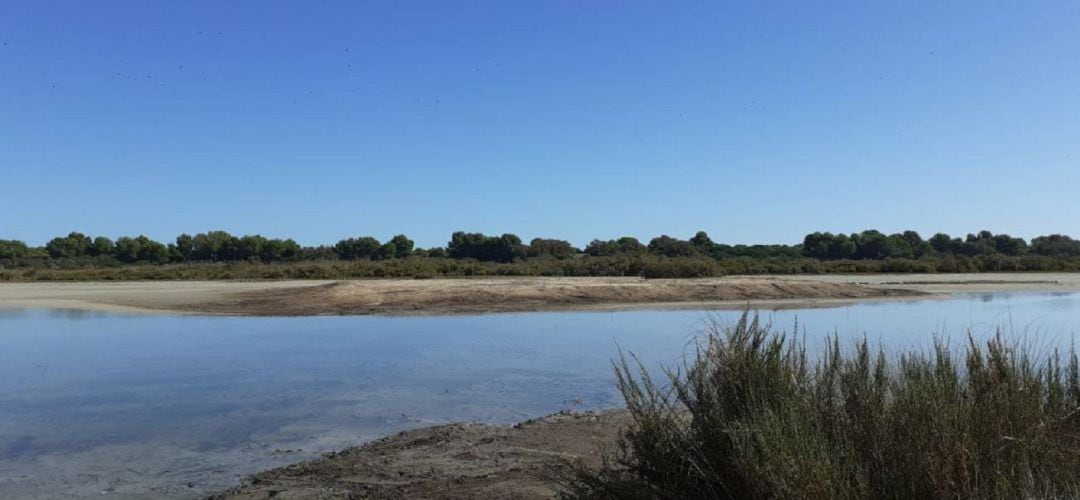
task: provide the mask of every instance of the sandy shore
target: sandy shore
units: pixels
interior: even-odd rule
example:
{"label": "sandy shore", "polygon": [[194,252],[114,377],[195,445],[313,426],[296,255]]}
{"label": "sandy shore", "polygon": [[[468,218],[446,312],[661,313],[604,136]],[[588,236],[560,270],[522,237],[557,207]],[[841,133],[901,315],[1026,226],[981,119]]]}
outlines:
{"label": "sandy shore", "polygon": [[1010,292],[1069,292],[1080,291],[1080,273],[965,273],[963,274],[901,274],[786,276],[782,279],[810,281],[829,283],[847,283],[886,289],[910,289],[930,293],[987,293]]}
{"label": "sandy shore", "polygon": [[899,287],[873,287],[850,283],[766,277],[736,277],[728,278],[684,280],[647,280],[636,278],[496,278],[472,279],[305,281],[259,282],[165,282],[11,283],[0,284],[0,307],[71,309],[123,312],[143,312],[265,316],[474,314],[479,313],[557,310],[597,310],[635,308],[679,308],[744,307],[751,302],[760,307],[806,307],[839,301],[865,300],[914,296],[921,293]]}
{"label": "sandy shore", "polygon": [[193,281],[148,282],[0,283],[0,307],[72,309],[104,311],[277,316],[386,314],[390,315],[450,314],[558,310],[603,310],[637,308],[740,308],[748,306],[771,308],[828,306],[846,302],[883,299],[915,298],[956,293],[989,293],[1015,291],[1080,291],[1080,274],[1007,273],[1003,274],[764,276],[682,280],[647,280],[636,278],[518,278],[246,282],[234,281],[205,282]]}
{"label": "sandy shore", "polygon": [[296,290],[325,284],[330,282],[313,281],[248,282],[232,281],[176,281],[172,282],[50,282],[0,283],[0,307],[66,309],[113,312],[144,313],[161,312],[165,313],[190,312],[196,304],[222,302],[241,294],[267,292],[280,289]]}
{"label": "sandy shore", "polygon": [[613,450],[618,433],[631,421],[624,410],[571,414],[557,414],[508,427],[473,424],[453,424],[410,431],[328,455],[322,459],[288,466],[259,473],[243,485],[211,497],[216,500],[363,498],[483,499],[494,498],[535,499],[555,498],[559,491],[558,477],[577,465],[599,467],[604,452]]}

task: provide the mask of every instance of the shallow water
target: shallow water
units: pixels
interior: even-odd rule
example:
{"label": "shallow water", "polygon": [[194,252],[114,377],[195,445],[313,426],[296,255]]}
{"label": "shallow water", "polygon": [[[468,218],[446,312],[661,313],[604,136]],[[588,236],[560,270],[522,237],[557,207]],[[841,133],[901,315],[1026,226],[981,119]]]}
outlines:
{"label": "shallow water", "polygon": [[[512,422],[565,409],[588,409],[618,406],[610,364],[618,346],[635,353],[650,367],[677,360],[709,313],[702,311],[643,311],[400,318],[364,317],[265,318],[121,315],[67,311],[0,311],[0,498],[111,497],[195,497],[230,486],[247,474],[406,429],[451,421]],[[1054,347],[1069,348],[1073,332],[1080,332],[1080,294],[986,294],[943,300],[872,302],[837,308],[762,312],[779,329],[792,331],[796,321],[813,349],[834,332],[844,339],[868,337],[893,349],[926,348],[935,333],[959,341],[968,329],[982,339],[1001,327],[1010,337],[1045,352]],[[722,321],[734,321],[739,312],[714,312]]]}

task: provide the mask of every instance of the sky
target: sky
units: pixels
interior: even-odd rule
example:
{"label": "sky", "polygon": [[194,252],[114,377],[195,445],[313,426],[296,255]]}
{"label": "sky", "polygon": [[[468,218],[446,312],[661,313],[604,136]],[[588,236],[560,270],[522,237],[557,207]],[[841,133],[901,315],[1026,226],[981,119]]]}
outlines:
{"label": "sky", "polygon": [[143,234],[167,242],[178,234],[220,229],[321,244],[352,236],[408,234],[421,246],[444,245],[454,230],[566,239],[580,246],[595,238],[672,236],[688,238],[700,229],[724,243],[797,243],[810,231],[906,230],[959,235],[984,229],[1026,237],[1052,233],[1080,234],[1080,1],[815,2],[471,1],[450,2],[196,1],[5,1],[0,18],[0,237],[38,244],[73,230],[110,236]]}

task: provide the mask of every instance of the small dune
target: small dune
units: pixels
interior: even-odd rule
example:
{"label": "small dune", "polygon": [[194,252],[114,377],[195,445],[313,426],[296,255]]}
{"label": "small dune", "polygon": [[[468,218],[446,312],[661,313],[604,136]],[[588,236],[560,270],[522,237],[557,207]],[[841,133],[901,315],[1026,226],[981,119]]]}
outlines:
{"label": "small dune", "polygon": [[749,302],[774,301],[798,301],[831,300],[850,300],[921,295],[918,291],[890,288],[880,288],[848,283],[831,283],[771,278],[738,278],[651,280],[636,278],[490,278],[484,279],[395,280],[368,280],[344,281],[301,287],[268,289],[236,294],[210,302],[190,304],[185,308],[191,312],[275,316],[384,314],[391,315],[442,314],[623,308],[648,306],[669,307],[716,304],[742,306]]}

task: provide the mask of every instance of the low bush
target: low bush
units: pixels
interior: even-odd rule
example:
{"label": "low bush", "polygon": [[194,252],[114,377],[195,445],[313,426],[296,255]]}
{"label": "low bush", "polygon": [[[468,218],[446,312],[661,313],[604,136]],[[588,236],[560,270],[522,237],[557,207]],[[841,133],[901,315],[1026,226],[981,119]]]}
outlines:
{"label": "low bush", "polygon": [[868,273],[896,272],[903,273],[1008,271],[1036,271],[1047,272],[1080,271],[1080,257],[1009,256],[947,256],[912,259],[856,260],[823,260],[793,257],[665,257],[642,253],[597,256],[583,255],[560,259],[543,257],[504,262],[417,256],[387,260],[329,260],[268,263],[242,261],[159,264],[125,264],[108,257],[44,260],[38,259],[0,260],[0,281],[171,280],[405,278],[509,276],[593,276],[663,278],[696,278],[732,275]]}

